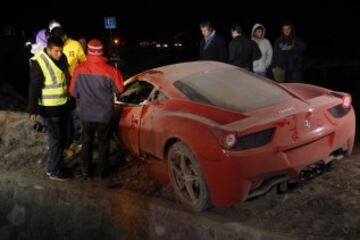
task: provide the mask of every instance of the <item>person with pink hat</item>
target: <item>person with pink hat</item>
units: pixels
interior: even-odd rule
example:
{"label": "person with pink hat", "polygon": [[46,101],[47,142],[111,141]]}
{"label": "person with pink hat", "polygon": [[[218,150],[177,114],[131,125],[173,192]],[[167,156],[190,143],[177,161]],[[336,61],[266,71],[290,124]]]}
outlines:
{"label": "person with pink hat", "polygon": [[113,115],[113,102],[114,94],[119,94],[124,88],[122,74],[115,68],[107,63],[107,58],[103,57],[104,47],[101,41],[97,39],[91,39],[87,46],[87,60],[76,67],[70,83],[69,91],[70,95],[76,98],[79,109],[79,113],[83,128],[82,143],[83,148],[82,163],[82,173],[84,178],[88,178],[91,174],[91,166],[93,147],[92,147],[96,132],[98,137],[99,149],[99,158],[100,162],[99,173],[102,178],[108,175],[108,166],[109,144],[111,125],[111,119]]}

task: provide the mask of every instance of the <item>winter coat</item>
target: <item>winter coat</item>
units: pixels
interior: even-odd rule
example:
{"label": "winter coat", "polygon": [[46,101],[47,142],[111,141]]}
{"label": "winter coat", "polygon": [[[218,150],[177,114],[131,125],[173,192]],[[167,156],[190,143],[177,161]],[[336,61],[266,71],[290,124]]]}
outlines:
{"label": "winter coat", "polygon": [[41,29],[36,35],[36,41],[35,43],[31,45],[31,52],[33,55],[37,55],[39,54],[46,48],[47,44],[46,29]]}
{"label": "winter coat", "polygon": [[229,63],[242,68],[247,68],[245,69],[251,70],[252,68],[252,62],[255,60],[259,59],[261,57],[261,53],[256,43],[250,39],[249,39],[245,36],[241,35],[236,37],[229,43]]}
{"label": "winter coat", "polygon": [[[44,117],[54,117],[61,116],[71,109],[70,101],[64,105],[58,106],[39,106],[39,100],[42,96],[42,90],[44,86],[45,76],[37,60],[30,59],[30,66],[29,77],[30,79],[28,93],[28,102],[27,111],[31,114],[39,114]],[[68,65],[67,60],[65,55],[62,55],[59,60],[54,60],[49,56],[54,63],[60,70],[64,72],[68,79]],[[45,49],[43,52],[47,54]]]}
{"label": "winter coat", "polygon": [[221,36],[215,33],[215,34],[211,40],[210,39],[211,42],[205,48],[205,39],[202,39],[201,43],[200,44],[199,55],[199,59],[202,60],[211,60],[215,61],[226,62],[227,57],[227,53],[226,46],[225,42]]}
{"label": "winter coat", "polygon": [[287,72],[291,72],[302,71],[303,69],[304,52],[306,48],[305,43],[301,40],[295,37],[295,31],[292,26],[292,36],[287,37],[282,34],[279,38],[276,39],[274,46],[274,52],[272,64],[273,67],[278,67],[283,69]]}
{"label": "winter coat", "polygon": [[72,96],[76,98],[79,108],[80,120],[91,122],[108,123],[112,117],[113,111],[114,94],[120,93],[124,87],[122,75],[117,69],[106,63],[107,59],[103,56],[87,55],[87,60],[76,67],[71,80],[69,91]]}
{"label": "winter coat", "polygon": [[[253,62],[253,71],[256,72],[266,72],[267,69],[270,65],[272,60],[273,54],[273,50],[270,42],[268,39],[264,38],[265,36],[266,30],[264,26],[260,24],[255,24],[252,29],[252,31],[251,35],[253,40],[257,43],[262,55],[261,58]],[[253,35],[255,31],[258,27],[262,27],[263,29],[263,38],[259,39],[253,37]]]}

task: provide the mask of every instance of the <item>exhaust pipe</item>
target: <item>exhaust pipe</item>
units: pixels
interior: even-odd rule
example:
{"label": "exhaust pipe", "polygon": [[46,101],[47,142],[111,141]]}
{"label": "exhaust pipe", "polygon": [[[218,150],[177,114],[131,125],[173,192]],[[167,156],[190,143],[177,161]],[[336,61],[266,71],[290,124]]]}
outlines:
{"label": "exhaust pipe", "polygon": [[265,194],[266,193],[271,190],[271,188],[275,186],[276,185],[282,184],[282,187],[285,188],[285,184],[287,189],[287,183],[289,179],[289,176],[285,175],[287,176],[279,176],[269,180],[265,183],[258,189],[254,191],[249,194],[247,199],[251,199]]}
{"label": "exhaust pipe", "polygon": [[328,164],[323,163],[325,162],[319,162],[306,167],[300,172],[300,177],[299,177],[301,181],[305,181],[306,180],[311,179],[321,174],[330,168],[330,163]]}
{"label": "exhaust pipe", "polygon": [[300,180],[306,180],[311,179],[323,173],[324,172],[329,170],[331,166],[331,163],[335,160],[339,160],[343,158],[344,156],[345,151],[343,149],[339,149],[335,151],[326,159],[326,160],[318,162],[309,166],[305,167],[300,173]]}

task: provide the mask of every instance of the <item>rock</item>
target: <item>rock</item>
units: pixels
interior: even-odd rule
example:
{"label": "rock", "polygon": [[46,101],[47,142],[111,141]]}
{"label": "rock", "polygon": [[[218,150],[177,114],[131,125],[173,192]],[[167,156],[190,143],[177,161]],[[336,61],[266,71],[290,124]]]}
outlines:
{"label": "rock", "polygon": [[11,226],[4,226],[0,228],[0,239],[3,240],[10,240],[11,238],[10,239],[11,235]]}
{"label": "rock", "polygon": [[160,236],[160,237],[164,235],[165,235],[166,231],[166,228],[164,226],[160,226],[158,225],[157,227],[156,225],[154,230],[156,235]]}
{"label": "rock", "polygon": [[16,204],[8,215],[7,217],[8,221],[14,225],[19,226],[25,223],[26,217],[26,210],[24,207],[17,205]]}

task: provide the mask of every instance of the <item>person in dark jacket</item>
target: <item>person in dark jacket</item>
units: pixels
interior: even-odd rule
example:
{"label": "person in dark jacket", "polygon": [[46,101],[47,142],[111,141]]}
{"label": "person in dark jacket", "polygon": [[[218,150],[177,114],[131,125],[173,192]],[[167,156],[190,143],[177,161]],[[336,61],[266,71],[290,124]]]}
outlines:
{"label": "person in dark jacket", "polygon": [[227,56],[226,44],[221,36],[217,34],[215,30],[212,26],[210,22],[206,21],[207,22],[202,22],[200,25],[200,29],[202,34],[204,38],[201,40],[199,52],[199,59],[202,60],[211,60],[215,61],[226,62]]}
{"label": "person in dark jacket", "polygon": [[276,39],[274,46],[274,51],[272,64],[273,70],[273,75],[275,80],[281,82],[303,82],[303,70],[304,50],[307,48],[304,42],[296,37],[294,28],[293,24],[289,22],[286,22],[282,24],[281,36]]}
{"label": "person in dark jacket", "polygon": [[261,52],[257,44],[252,40],[246,37],[243,33],[242,27],[238,24],[234,24],[231,28],[231,34],[233,38],[229,45],[229,63],[252,72],[252,62],[261,58]]}
{"label": "person in dark jacket", "polygon": [[118,70],[107,63],[107,59],[102,56],[104,51],[103,45],[100,40],[92,39],[87,46],[88,53],[86,61],[77,66],[72,77],[69,90],[71,95],[75,97],[79,106],[79,113],[83,128],[83,135],[82,139],[83,143],[82,172],[84,178],[88,178],[91,174],[90,168],[92,160],[93,144],[96,132],[98,137],[99,149],[99,158],[100,166],[98,170],[101,177],[106,177],[108,173],[108,161],[111,125],[111,121],[113,114],[113,109],[114,95],[120,93],[124,87],[122,75]]}
{"label": "person in dark jacket", "polygon": [[47,128],[49,151],[49,155],[47,175],[53,180],[64,180],[69,176],[64,172],[63,159],[63,152],[65,147],[67,136],[67,130],[70,117],[70,112],[69,99],[67,93],[67,88],[69,80],[68,65],[66,57],[62,52],[64,44],[61,38],[50,37],[47,43],[47,47],[37,55],[31,58],[30,63],[30,74],[28,111],[30,114],[30,118],[35,124],[37,121],[37,115],[40,114]]}

